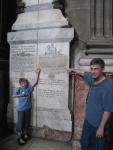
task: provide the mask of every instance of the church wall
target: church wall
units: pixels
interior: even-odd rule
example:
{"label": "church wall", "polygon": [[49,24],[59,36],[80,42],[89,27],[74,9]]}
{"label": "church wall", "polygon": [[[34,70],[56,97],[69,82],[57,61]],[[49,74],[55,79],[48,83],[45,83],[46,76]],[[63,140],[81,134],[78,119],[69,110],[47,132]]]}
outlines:
{"label": "church wall", "polygon": [[[113,9],[113,5],[112,0],[86,0],[84,3],[84,0],[69,0],[71,1],[66,0],[66,15],[67,15],[69,19],[70,25],[74,26],[75,32],[75,37],[72,43],[71,48],[71,60],[70,65],[71,67],[75,67],[85,70],[83,71],[88,71],[90,70],[89,63],[92,58],[99,57],[104,59],[106,65],[105,72],[106,72],[108,76],[113,74],[113,49],[112,51],[113,45],[112,43],[113,39],[113,23],[112,25],[113,15],[112,13]],[[82,79],[83,78],[76,77],[78,76],[71,75],[70,79],[71,85],[70,87],[74,87],[69,91],[72,95],[73,101],[73,109],[74,115],[73,122],[74,120],[73,131],[74,131],[73,136],[73,150],[79,150],[80,148],[80,140],[84,115],[86,104],[86,97],[88,90],[88,88],[86,84]],[[71,102],[72,104],[72,99]]]}

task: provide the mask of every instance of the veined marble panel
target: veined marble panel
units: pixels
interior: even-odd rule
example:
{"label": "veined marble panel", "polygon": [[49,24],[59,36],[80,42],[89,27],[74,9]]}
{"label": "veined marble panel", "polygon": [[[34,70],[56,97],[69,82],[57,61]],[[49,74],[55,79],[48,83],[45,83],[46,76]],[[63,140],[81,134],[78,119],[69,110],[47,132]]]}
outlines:
{"label": "veined marble panel", "polygon": [[[38,127],[48,126],[50,128],[62,131],[62,130],[71,132],[71,116],[68,107],[68,87],[69,83],[68,79],[68,75],[65,69],[65,68],[69,66],[69,42],[62,42],[58,43],[47,43],[29,44],[12,44],[10,48],[11,48],[10,61],[10,79],[11,85],[10,83],[11,97],[15,89],[15,87],[19,86],[18,83],[19,78],[22,77],[28,78],[28,79],[32,84],[35,80],[35,74],[33,70],[35,70],[35,66],[39,66],[41,69],[40,79],[37,87],[35,91],[34,90],[33,107],[32,124],[33,126],[38,125]],[[17,101],[13,100],[13,107],[15,113],[16,109]],[[17,120],[16,115],[13,115],[14,119],[14,123]],[[9,110],[9,114],[11,114],[10,112]],[[49,114],[51,114],[50,116],[49,118]],[[46,114],[45,112],[46,109]],[[44,119],[47,118],[46,120]]]}
{"label": "veined marble panel", "polygon": [[[37,117],[37,121],[38,127],[43,127],[45,125],[50,128],[53,129],[63,131],[71,132],[72,128],[71,130],[72,124],[71,119],[69,115],[70,113],[69,113],[67,109],[67,113],[68,112],[67,114],[66,111],[62,112],[59,111],[61,110],[54,111],[56,110],[52,111],[48,111],[42,110],[44,111],[38,111],[37,114],[38,114]],[[69,117],[68,119],[65,115],[65,112],[67,116],[69,116]],[[67,119],[64,118],[66,117]]]}
{"label": "veined marble panel", "polygon": [[45,126],[51,129],[53,129],[61,131],[66,131],[71,132],[71,128],[72,124],[70,113],[68,109],[66,110],[67,109],[62,110],[64,109],[49,109],[41,108],[40,110],[39,106],[37,109],[36,107],[32,110],[34,110],[32,113],[33,118],[31,119],[33,120],[31,124],[31,125],[35,127],[39,127],[43,128]]}

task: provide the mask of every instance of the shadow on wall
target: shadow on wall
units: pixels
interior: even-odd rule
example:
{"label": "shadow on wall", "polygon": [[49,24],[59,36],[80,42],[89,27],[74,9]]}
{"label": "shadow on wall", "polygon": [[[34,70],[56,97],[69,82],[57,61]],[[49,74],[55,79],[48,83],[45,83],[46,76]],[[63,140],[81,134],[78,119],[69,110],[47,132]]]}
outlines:
{"label": "shadow on wall", "polygon": [[7,2],[8,3],[7,12],[8,13],[7,16],[8,14],[7,19],[8,24],[7,22],[7,27],[8,31],[7,29],[8,32],[11,31],[11,28],[13,24],[16,20],[17,16],[16,10],[17,8],[17,4],[16,0],[12,0]]}
{"label": "shadow on wall", "polygon": [[[9,100],[10,100],[10,103],[8,108],[8,127],[9,127],[9,129],[11,132],[14,132],[15,129],[15,124],[14,124],[14,108],[15,106],[14,106],[14,101],[17,101],[12,97],[14,93],[13,93],[13,90],[12,87],[14,87],[11,81],[10,81],[9,85],[10,84],[10,90],[9,91],[10,91],[9,97],[10,96]],[[17,114],[15,114],[16,116]],[[17,113],[17,112],[16,113]]]}
{"label": "shadow on wall", "polygon": [[[110,117],[108,125],[106,129],[106,149],[109,150],[113,150],[113,111],[111,114],[111,117]],[[111,80],[113,84],[113,74],[109,74],[111,75],[107,75],[107,78]]]}
{"label": "shadow on wall", "polygon": [[113,114],[112,112],[110,119],[107,133],[107,150],[113,150]]}
{"label": "shadow on wall", "polygon": [[0,65],[0,90],[1,88],[0,97],[0,139],[1,139],[6,136],[10,134],[10,131],[8,127],[7,120],[7,108],[9,101],[9,86],[8,71],[8,64],[7,66],[3,65],[2,63],[2,67],[4,66],[5,68],[6,69],[2,69]]}

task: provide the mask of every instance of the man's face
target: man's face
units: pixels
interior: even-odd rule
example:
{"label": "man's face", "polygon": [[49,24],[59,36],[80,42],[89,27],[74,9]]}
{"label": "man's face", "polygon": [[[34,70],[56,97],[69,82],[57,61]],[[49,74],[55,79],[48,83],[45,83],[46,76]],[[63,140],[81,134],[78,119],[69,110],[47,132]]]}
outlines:
{"label": "man's face", "polygon": [[98,65],[94,64],[96,65],[91,65],[90,67],[92,76],[94,80],[98,80],[102,75],[103,77],[103,70],[100,65]]}

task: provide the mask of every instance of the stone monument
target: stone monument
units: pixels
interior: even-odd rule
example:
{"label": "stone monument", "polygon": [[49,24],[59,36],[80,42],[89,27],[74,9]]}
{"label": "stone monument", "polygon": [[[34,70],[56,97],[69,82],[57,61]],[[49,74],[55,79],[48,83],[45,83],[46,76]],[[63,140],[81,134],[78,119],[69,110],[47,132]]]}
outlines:
{"label": "stone monument", "polygon": [[38,86],[35,89],[32,100],[32,117],[31,121],[32,133],[35,136],[45,137],[54,139],[63,140],[69,140],[71,136],[72,128],[71,114],[68,105],[68,98],[69,82],[68,75],[65,69],[67,67],[69,67],[70,43],[74,36],[74,28],[69,28],[67,19],[63,15],[60,9],[54,9],[54,6],[57,1],[55,0],[24,0],[24,8],[23,13],[18,14],[17,20],[12,27],[12,32],[8,33],[8,41],[10,45],[10,102],[8,111],[8,115],[9,121],[15,123],[17,119],[17,115],[16,108],[18,100],[12,99],[12,95],[15,89],[18,85],[18,79],[21,77],[29,78],[28,79],[32,84],[35,80],[35,75],[34,71],[37,66],[41,68],[41,72]]}

